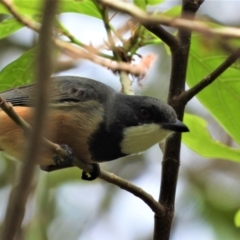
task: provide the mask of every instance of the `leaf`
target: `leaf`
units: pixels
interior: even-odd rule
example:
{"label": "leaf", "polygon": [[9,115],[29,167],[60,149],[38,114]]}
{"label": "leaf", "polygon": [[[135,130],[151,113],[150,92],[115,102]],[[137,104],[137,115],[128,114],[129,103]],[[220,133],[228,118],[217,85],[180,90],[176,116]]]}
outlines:
{"label": "leaf", "polygon": [[[43,1],[41,0],[15,0],[11,1],[11,3],[17,10],[18,11],[22,14],[31,15],[29,16],[36,15],[40,15],[42,11],[42,7]],[[12,14],[8,11],[9,10],[5,8],[4,4],[0,3],[0,13],[4,13],[8,14],[8,13]]]}
{"label": "leaf", "polygon": [[28,51],[23,54],[17,59],[5,67],[0,73],[0,91],[1,91],[18,86],[24,85],[30,83],[33,79],[34,67],[36,52],[36,48],[35,48]]}
{"label": "leaf", "polygon": [[[94,2],[95,1],[89,0],[78,0],[80,1],[74,0],[60,0],[59,2],[58,13],[71,12],[73,12],[87,15],[98,18],[101,18],[101,15],[97,7]],[[40,15],[42,14],[42,10],[43,2],[45,1],[39,0],[13,0],[13,3],[12,3],[21,14],[24,14],[29,16]],[[1,5],[0,3],[0,13],[9,13],[9,12],[2,3]]]}
{"label": "leaf", "polygon": [[165,0],[146,0],[147,5],[155,5],[163,3]]}
{"label": "leaf", "polygon": [[207,129],[207,123],[205,120],[198,116],[189,114],[185,114],[184,117],[184,123],[189,127],[190,131],[189,133],[186,133],[182,135],[183,142],[191,149],[200,155],[207,158],[213,158],[229,160],[237,162],[240,162],[240,149],[238,149],[232,148],[217,141],[212,138]]}
{"label": "leaf", "polygon": [[240,227],[240,208],[235,215],[234,220],[235,225],[236,227]]}
{"label": "leaf", "polygon": [[[198,94],[196,95],[199,100],[209,111],[219,123],[237,143],[240,143],[240,103],[240,73],[239,69],[233,68],[229,68],[210,85]],[[209,42],[204,41],[196,34],[192,39],[191,49],[188,63],[187,80],[187,84],[191,87],[198,83],[202,79],[207,76],[223,62],[228,56],[217,48],[216,43],[209,45]],[[205,46],[203,43],[205,42]]]}
{"label": "leaf", "polygon": [[59,6],[59,10],[57,10],[61,13],[66,12],[73,12],[82,14],[98,18],[102,18],[102,16],[93,0],[78,0],[80,1],[75,0],[71,0],[65,1],[66,0],[61,0]]}
{"label": "leaf", "polygon": [[135,5],[144,10],[146,10],[146,1],[144,0],[135,0],[133,1]]}
{"label": "leaf", "polygon": [[180,15],[182,7],[178,5],[176,6],[175,6],[171,8],[164,12],[164,16],[175,17],[181,16]]}
{"label": "leaf", "polygon": [[20,29],[23,28],[23,25],[16,20],[17,19],[11,18],[7,18],[9,19],[6,19],[1,22],[0,23],[0,39],[2,39],[10,35]]}

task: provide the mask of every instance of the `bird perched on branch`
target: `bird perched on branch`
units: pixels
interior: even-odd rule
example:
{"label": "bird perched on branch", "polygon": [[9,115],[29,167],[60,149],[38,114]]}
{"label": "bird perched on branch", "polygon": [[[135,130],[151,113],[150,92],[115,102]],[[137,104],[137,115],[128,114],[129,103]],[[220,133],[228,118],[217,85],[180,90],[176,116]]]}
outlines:
{"label": "bird perched on branch", "polygon": [[[129,155],[140,153],[145,151],[153,145],[162,141],[174,132],[185,132],[189,131],[186,125],[179,121],[173,108],[167,104],[155,98],[144,96],[131,96],[115,92],[111,87],[97,81],[85,78],[68,76],[56,77],[52,79],[54,84],[51,90],[51,96],[49,106],[50,109],[45,133],[45,137],[56,143],[67,145],[79,159],[86,162],[95,163],[114,160]],[[21,130],[4,112],[0,110],[0,150],[18,160],[22,160],[22,153],[27,143],[26,138]],[[34,109],[35,93],[35,85],[31,84],[2,92],[0,95],[13,105],[14,109],[22,118],[31,123]],[[53,153],[47,149],[43,149],[42,156],[39,164],[44,169],[49,171],[56,168],[67,167],[72,165],[70,164],[56,162],[53,157]]]}

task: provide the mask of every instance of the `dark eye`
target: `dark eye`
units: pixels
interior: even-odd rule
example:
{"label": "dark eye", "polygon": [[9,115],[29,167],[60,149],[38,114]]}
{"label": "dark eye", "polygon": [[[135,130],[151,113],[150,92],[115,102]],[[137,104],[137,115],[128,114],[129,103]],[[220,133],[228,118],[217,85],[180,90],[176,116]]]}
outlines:
{"label": "dark eye", "polygon": [[148,110],[145,108],[141,108],[140,110],[140,114],[141,118],[145,120],[149,119],[150,115],[149,110]]}

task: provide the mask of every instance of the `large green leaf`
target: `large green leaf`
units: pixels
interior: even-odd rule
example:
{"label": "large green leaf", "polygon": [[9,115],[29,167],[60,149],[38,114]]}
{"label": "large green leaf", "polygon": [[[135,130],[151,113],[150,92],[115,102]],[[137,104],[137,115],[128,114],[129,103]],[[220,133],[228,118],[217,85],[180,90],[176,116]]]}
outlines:
{"label": "large green leaf", "polygon": [[[240,143],[240,73],[239,69],[229,67],[218,79],[217,79],[210,85],[198,94],[197,93],[197,97],[200,101],[211,113],[214,117],[220,124],[231,136],[238,143]],[[198,83],[202,79],[209,74],[225,60],[228,56],[217,48],[216,44],[209,47],[204,45],[205,42],[198,36],[193,36],[192,39],[191,49],[188,64],[187,80],[187,84],[191,87]]]}
{"label": "large green leaf", "polygon": [[26,52],[19,57],[19,58],[12,62],[3,69],[0,73],[0,91],[1,91],[18,86],[19,86],[32,82],[33,79],[34,67],[36,53],[36,49],[35,48]]}
{"label": "large green leaf", "polygon": [[184,123],[189,127],[190,131],[189,133],[184,133],[182,136],[183,142],[191,149],[200,155],[207,158],[213,158],[229,160],[240,162],[240,149],[238,149],[232,148],[217,141],[212,138],[207,129],[207,122],[203,119],[202,118],[195,115],[188,114],[184,114]]}
{"label": "large green leaf", "polygon": [[[71,12],[79,13],[83,14],[98,18],[101,18],[101,15],[93,0],[83,0],[79,1],[73,0],[60,0],[59,3],[58,13]],[[31,16],[36,15],[40,15],[42,14],[42,10],[43,2],[45,1],[39,0],[13,0],[13,2],[12,3],[21,14],[25,14]],[[9,13],[9,12],[5,7],[4,5],[0,3],[0,13]]]}
{"label": "large green leaf", "polygon": [[15,19],[13,18],[9,18],[7,19],[6,19],[1,22],[0,23],[0,39],[4,38],[10,35],[16,31],[22,28],[24,26]]}

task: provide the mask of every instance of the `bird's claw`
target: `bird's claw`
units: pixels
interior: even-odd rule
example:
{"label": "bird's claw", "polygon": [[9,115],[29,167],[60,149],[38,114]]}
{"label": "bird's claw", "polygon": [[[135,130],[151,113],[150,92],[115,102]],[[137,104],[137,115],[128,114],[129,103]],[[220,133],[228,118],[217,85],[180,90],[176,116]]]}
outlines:
{"label": "bird's claw", "polygon": [[63,167],[68,166],[73,166],[73,163],[74,155],[73,151],[68,145],[62,144],[59,146],[64,149],[67,153],[67,156],[65,158],[61,158],[58,154],[54,154],[52,158],[54,162],[57,166]]}
{"label": "bird's claw", "polygon": [[89,173],[85,171],[82,172],[82,179],[84,180],[91,181],[96,179],[100,174],[100,168],[99,164],[95,163],[91,163],[91,164],[93,168],[92,172],[90,173]]}
{"label": "bird's claw", "polygon": [[[52,158],[57,167],[64,167],[73,166],[73,164],[74,154],[72,150],[68,145],[62,144],[61,147],[62,148],[67,152],[67,156],[65,158],[61,158],[58,154],[54,154]],[[99,164],[95,163],[91,163],[92,169],[93,170],[89,173],[85,171],[82,172],[82,179],[84,180],[91,181],[96,179],[100,174],[100,168]]]}

